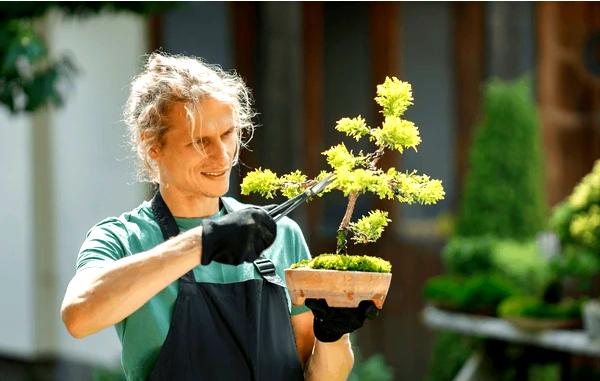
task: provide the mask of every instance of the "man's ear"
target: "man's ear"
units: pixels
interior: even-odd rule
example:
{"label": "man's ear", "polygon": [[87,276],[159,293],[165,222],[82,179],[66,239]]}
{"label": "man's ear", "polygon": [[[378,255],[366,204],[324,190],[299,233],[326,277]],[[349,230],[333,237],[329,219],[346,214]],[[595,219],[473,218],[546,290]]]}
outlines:
{"label": "man's ear", "polygon": [[[160,148],[159,148],[158,144],[154,144],[148,151],[149,157],[153,160],[157,160],[158,157],[160,152]],[[142,142],[147,139],[147,135],[146,131],[144,131],[140,133],[140,139]]]}
{"label": "man's ear", "polygon": [[160,150],[156,145],[152,147],[151,147],[149,151],[150,158],[153,160],[157,160],[159,156]]}

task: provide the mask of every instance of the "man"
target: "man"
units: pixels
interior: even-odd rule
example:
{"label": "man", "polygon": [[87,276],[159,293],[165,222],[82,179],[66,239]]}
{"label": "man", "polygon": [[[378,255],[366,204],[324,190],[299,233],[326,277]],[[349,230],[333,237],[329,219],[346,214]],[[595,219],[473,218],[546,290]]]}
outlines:
{"label": "man", "polygon": [[[89,231],[78,256],[76,274],[67,288],[62,307],[63,322],[74,337],[82,338],[114,324],[123,348],[122,365],[129,381],[164,380],[345,380],[352,368],[353,358],[348,333],[362,325],[365,317],[364,309],[330,309],[313,300],[316,318],[307,307],[292,307],[283,282],[283,270],[293,263],[310,256],[300,229],[292,220],[285,218],[276,224],[263,209],[249,206],[223,196],[228,191],[230,170],[236,163],[244,135],[253,130],[249,92],[239,77],[193,58],[153,53],[144,70],[133,82],[125,114],[132,146],[138,153],[147,179],[158,184],[159,190],[152,200],[117,218],[109,218],[97,224]],[[353,325],[340,324],[340,317],[352,317]]]}

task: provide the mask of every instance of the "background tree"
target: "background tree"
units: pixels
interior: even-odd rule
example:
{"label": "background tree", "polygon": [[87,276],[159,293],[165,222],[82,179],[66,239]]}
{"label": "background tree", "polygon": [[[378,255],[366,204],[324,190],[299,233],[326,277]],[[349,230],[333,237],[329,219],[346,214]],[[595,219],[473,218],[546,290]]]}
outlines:
{"label": "background tree", "polygon": [[456,227],[456,235],[465,237],[472,236],[492,235],[496,237],[523,240],[534,237],[544,226],[547,212],[543,184],[542,154],[537,114],[533,100],[530,83],[526,78],[512,82],[492,81],[485,88],[482,120],[476,129],[469,157],[469,171],[467,175]]}
{"label": "background tree", "polygon": [[135,14],[147,15],[173,7],[175,3],[165,2],[17,2],[0,2],[0,104],[14,114],[33,112],[47,104],[61,105],[66,98],[66,84],[70,83],[77,72],[73,59],[66,55],[53,59],[48,56],[48,48],[43,36],[36,27],[36,22],[53,9],[59,10],[69,16],[86,17],[105,12],[131,12]]}

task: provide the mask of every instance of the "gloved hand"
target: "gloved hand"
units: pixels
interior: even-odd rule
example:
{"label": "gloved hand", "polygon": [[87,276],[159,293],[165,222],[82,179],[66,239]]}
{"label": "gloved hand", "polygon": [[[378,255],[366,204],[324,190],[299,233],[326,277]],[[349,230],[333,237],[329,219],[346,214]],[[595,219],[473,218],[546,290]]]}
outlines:
{"label": "gloved hand", "polygon": [[243,262],[251,262],[258,258],[262,251],[269,247],[275,240],[277,228],[275,222],[264,210],[257,208],[247,208],[226,215],[218,219],[202,221],[202,253],[201,264],[206,265],[213,261],[233,265],[237,265]]}
{"label": "gloved hand", "polygon": [[366,318],[373,319],[378,316],[379,312],[372,301],[361,301],[358,307],[354,308],[349,308],[329,307],[325,299],[306,299],[304,304],[313,311],[314,317],[313,330],[316,338],[322,342],[334,342],[340,339],[344,334],[353,332],[362,326]]}

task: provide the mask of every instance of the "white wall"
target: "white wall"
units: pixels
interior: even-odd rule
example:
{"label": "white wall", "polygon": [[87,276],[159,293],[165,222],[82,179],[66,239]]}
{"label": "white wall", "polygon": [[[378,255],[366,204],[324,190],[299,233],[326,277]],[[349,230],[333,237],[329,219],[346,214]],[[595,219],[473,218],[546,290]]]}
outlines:
{"label": "white wall", "polygon": [[0,173],[2,177],[0,184],[0,348],[0,354],[8,354],[24,357],[30,356],[34,351],[33,289],[34,285],[32,277],[33,260],[31,250],[30,229],[33,212],[32,208],[31,173],[32,162],[31,151],[31,132],[29,118],[23,117],[13,117],[4,109],[0,109]]}
{"label": "white wall", "polygon": [[[121,213],[137,206],[144,197],[146,187],[135,182],[132,156],[124,138],[126,131],[121,119],[121,112],[127,96],[129,83],[139,69],[146,50],[146,24],[144,18],[123,14],[111,14],[76,20],[52,13],[46,20],[45,26],[51,54],[70,53],[80,71],[64,107],[32,117],[12,117],[0,109],[0,171],[2,178],[0,189],[0,243],[0,355],[30,358],[42,353],[98,364],[115,365],[119,363],[120,347],[113,327],[83,340],[75,340],[68,334],[59,317],[60,304],[67,285],[74,273],[76,255],[88,229],[103,218]],[[49,207],[48,231],[55,233],[51,245],[44,253],[34,253],[32,222],[37,216],[34,209],[34,189],[41,188],[33,174],[46,166],[50,172],[49,189],[45,189],[37,199]],[[33,159],[34,134],[41,122],[48,131],[48,158]],[[35,264],[49,259],[51,266],[41,272],[52,280],[36,278]]]}
{"label": "white wall", "polygon": [[[135,16],[110,14],[82,21],[62,18],[58,16],[52,17],[49,26],[50,43],[54,52],[70,51],[76,59],[76,64],[81,70],[65,107],[52,115],[51,122],[53,133],[53,171],[54,199],[57,234],[56,245],[57,261],[58,293],[55,298],[56,306],[60,306],[64,290],[74,273],[76,255],[88,229],[103,218],[119,214],[137,206],[144,197],[144,186],[135,182],[133,161],[125,139],[126,129],[121,120],[121,112],[127,96],[129,83],[139,69],[146,46],[146,25],[144,19]],[[114,328],[110,328],[82,340],[76,340],[69,336],[61,322],[57,318],[58,348],[61,355],[71,358],[107,364],[118,363],[120,348]]]}

